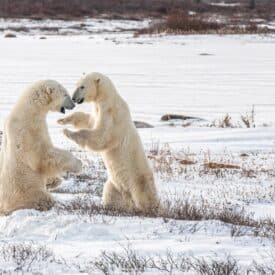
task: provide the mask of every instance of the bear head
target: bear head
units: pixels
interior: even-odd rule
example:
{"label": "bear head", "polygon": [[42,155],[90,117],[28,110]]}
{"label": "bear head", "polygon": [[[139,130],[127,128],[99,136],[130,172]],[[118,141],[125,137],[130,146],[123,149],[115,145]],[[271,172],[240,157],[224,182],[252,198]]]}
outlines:
{"label": "bear head", "polygon": [[47,111],[60,112],[65,113],[65,109],[73,109],[75,106],[67,91],[61,84],[56,81],[52,80],[42,80],[33,84],[31,88],[28,90],[32,92],[32,96],[33,102],[37,104],[40,108],[46,109]]}
{"label": "bear head", "polygon": [[86,75],[85,75],[78,81],[77,86],[77,87],[74,93],[73,92],[72,100],[77,103],[80,104],[84,102],[90,102],[95,101],[97,97],[99,92],[98,88],[101,82],[102,75],[98,73],[91,73]]}

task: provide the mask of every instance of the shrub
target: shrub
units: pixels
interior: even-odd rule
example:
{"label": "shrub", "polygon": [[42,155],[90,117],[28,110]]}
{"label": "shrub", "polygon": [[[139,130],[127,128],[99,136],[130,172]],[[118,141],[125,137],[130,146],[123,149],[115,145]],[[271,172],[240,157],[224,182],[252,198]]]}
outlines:
{"label": "shrub", "polygon": [[240,274],[240,269],[235,259],[229,256],[225,259],[222,260],[187,257],[184,253],[174,254],[168,251],[164,256],[156,256],[142,255],[128,246],[123,248],[122,253],[103,251],[99,257],[90,263],[90,267],[88,268],[88,272],[95,271],[99,271],[105,274],[141,274],[149,272],[151,274],[175,274],[189,272],[206,275],[234,275]]}
{"label": "shrub", "polygon": [[24,272],[28,272],[34,268],[36,269],[43,263],[47,264],[49,262],[55,261],[53,253],[48,249],[44,246],[35,245],[31,243],[22,243],[16,244],[5,244],[1,247],[0,252],[0,262],[9,263],[9,265],[14,266],[14,272],[19,272],[23,274]]}

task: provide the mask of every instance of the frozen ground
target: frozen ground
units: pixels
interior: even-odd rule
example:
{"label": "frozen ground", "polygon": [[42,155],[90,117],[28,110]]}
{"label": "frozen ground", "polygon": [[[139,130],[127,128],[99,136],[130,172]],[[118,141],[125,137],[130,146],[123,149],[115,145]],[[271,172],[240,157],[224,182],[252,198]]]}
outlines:
{"label": "frozen ground", "polygon": [[6,19],[0,18],[0,34],[7,32],[11,32],[22,35],[77,35],[101,33],[109,33],[126,32],[130,32],[148,26],[149,20],[138,21],[132,20],[117,20],[95,19],[86,19],[70,21],[58,20],[41,20],[19,19]]}
{"label": "frozen ground", "polygon": [[[275,134],[275,36],[207,36],[145,37],[133,38],[132,33],[120,34],[107,33],[90,36],[47,36],[47,40],[40,40],[38,35],[30,36],[20,35],[14,39],[0,38],[0,127],[20,93],[29,83],[42,78],[52,78],[59,81],[72,92],[77,79],[83,72],[98,71],[105,73],[113,79],[123,97],[128,101],[134,119],[152,123],[155,128],[139,130],[155,172],[158,187],[162,201],[175,203],[180,200],[203,210],[239,213],[250,216],[248,223],[231,217],[227,219],[207,215],[197,218],[192,213],[177,219],[169,218],[121,217],[89,210],[95,204],[99,204],[106,173],[98,157],[88,152],[79,152],[75,145],[67,141],[61,134],[61,128],[56,122],[61,114],[50,114],[48,119],[51,135],[56,145],[72,150],[83,159],[85,166],[82,178],[67,177],[62,186],[54,192],[58,204],[53,210],[43,213],[32,210],[18,211],[7,217],[0,217],[0,270],[61,274],[76,274],[82,272],[93,274],[102,274],[103,267],[109,264],[109,274],[121,274],[122,270],[129,272],[130,257],[125,256],[129,250],[145,257],[153,257],[159,264],[162,260],[167,264],[170,253],[175,263],[186,256],[187,261],[204,260],[208,263],[236,258],[241,274],[249,268],[259,275],[261,267],[274,269],[274,242],[275,238],[274,225],[269,218],[275,218],[275,172],[275,154],[274,150]],[[204,120],[183,128],[181,122],[175,122],[175,126],[159,121],[164,113],[177,113],[199,117]],[[226,113],[230,114],[235,128],[208,127],[214,120],[219,121]],[[250,113],[254,104],[256,128],[245,128],[239,116]],[[124,257],[117,266],[109,262],[101,255],[102,251],[114,251]],[[206,166],[210,162],[237,164],[239,169],[212,169]],[[149,274],[170,273],[164,268],[154,268],[147,263],[145,270]],[[174,266],[172,274],[185,270],[189,274],[198,274],[198,269],[186,269]],[[75,109],[89,111],[89,105],[80,105]],[[182,165],[181,160],[193,161],[191,165]],[[255,224],[260,219],[265,219],[264,225]],[[143,269],[132,264],[141,273]]]}

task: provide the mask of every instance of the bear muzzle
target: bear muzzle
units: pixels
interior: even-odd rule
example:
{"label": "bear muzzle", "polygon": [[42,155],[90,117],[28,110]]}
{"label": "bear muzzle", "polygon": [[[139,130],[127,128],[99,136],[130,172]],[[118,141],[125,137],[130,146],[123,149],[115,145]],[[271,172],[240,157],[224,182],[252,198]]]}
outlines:
{"label": "bear muzzle", "polygon": [[60,112],[65,113],[65,109],[71,110],[72,109],[76,106],[75,105],[74,103],[69,96],[65,96],[65,97],[61,106],[60,111]]}
{"label": "bear muzzle", "polygon": [[74,102],[78,104],[80,104],[84,102],[84,96],[82,96],[80,90],[79,92],[79,87],[73,94],[72,98],[73,102]]}

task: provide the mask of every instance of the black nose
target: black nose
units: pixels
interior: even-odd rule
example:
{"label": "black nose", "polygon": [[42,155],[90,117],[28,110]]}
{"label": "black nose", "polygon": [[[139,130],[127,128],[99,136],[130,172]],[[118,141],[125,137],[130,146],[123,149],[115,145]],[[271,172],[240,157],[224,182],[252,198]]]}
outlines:
{"label": "black nose", "polygon": [[60,112],[64,114],[65,114],[65,108],[63,107],[61,107]]}

